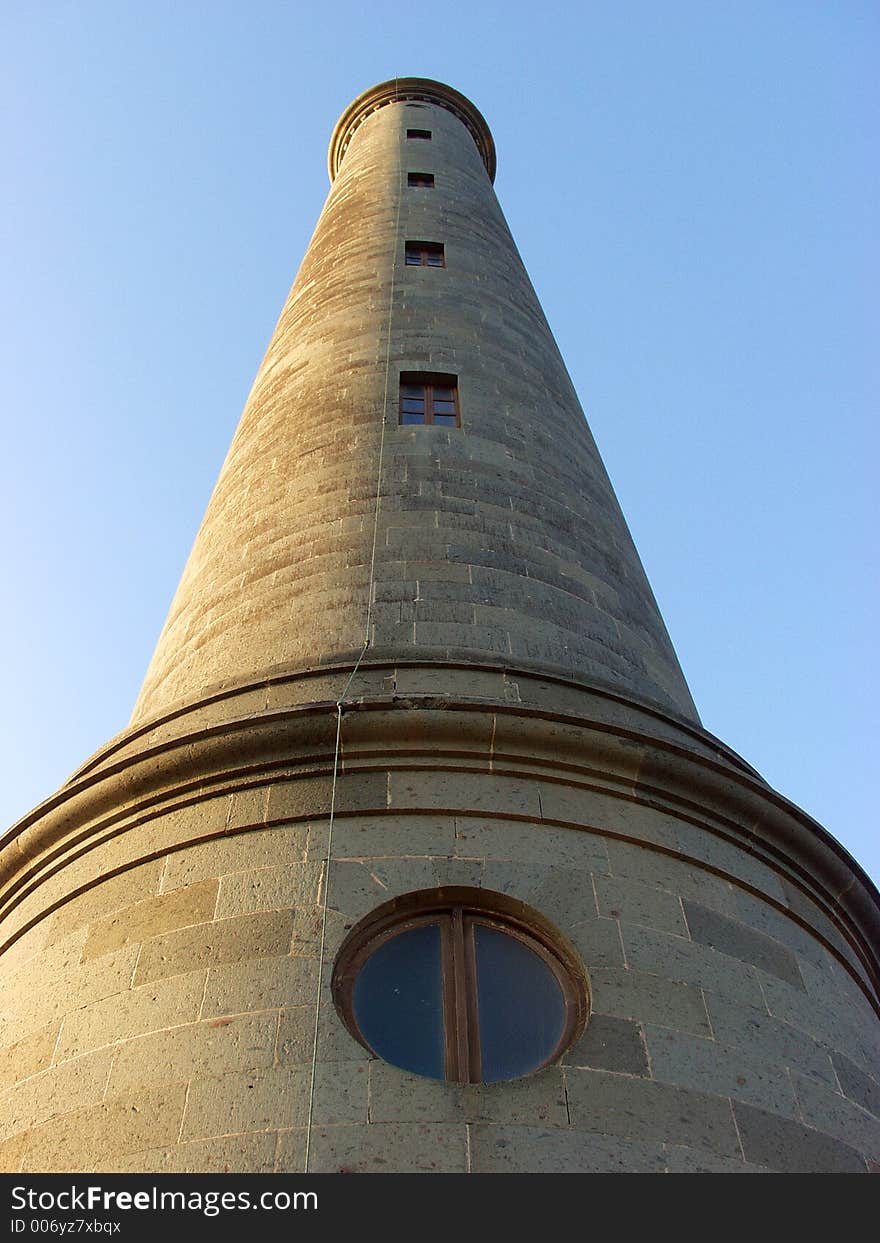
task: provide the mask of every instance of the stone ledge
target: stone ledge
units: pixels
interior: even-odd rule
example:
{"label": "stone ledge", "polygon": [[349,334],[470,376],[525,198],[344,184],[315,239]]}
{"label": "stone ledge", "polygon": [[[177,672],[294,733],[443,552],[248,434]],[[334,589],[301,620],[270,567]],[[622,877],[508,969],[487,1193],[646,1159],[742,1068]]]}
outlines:
{"label": "stone ledge", "polygon": [[[513,818],[608,834],[608,830],[571,814],[598,792],[648,807],[696,826],[727,849],[748,854],[811,897],[842,932],[874,984],[874,1003],[879,975],[880,898],[869,880],[830,835],[759,781],[723,762],[662,738],[609,723],[524,707],[517,703],[385,695],[353,702],[344,716],[341,774],[347,779],[390,772],[435,772],[440,784],[426,805],[410,806],[405,798],[390,807],[382,784],[349,809],[353,813],[471,814],[463,793],[476,776],[519,787],[525,782],[566,795],[555,814],[547,816],[542,806],[506,809]],[[332,777],[338,705],[325,702],[226,721],[137,752],[73,782],[24,820],[0,851],[0,899],[8,913],[55,872],[96,845],[170,811],[181,802],[213,798],[316,777],[320,787]],[[677,847],[654,843],[649,848],[681,858],[761,896],[823,940],[808,920],[733,872],[723,850],[714,858],[699,858],[688,842]],[[258,793],[254,814],[213,829],[208,837],[267,822],[271,812]],[[316,787],[298,818],[325,818],[329,810],[326,794]],[[200,838],[189,833],[176,847]],[[281,819],[297,819],[295,810]]]}
{"label": "stone ledge", "polygon": [[334,181],[352,135],[365,118],[377,109],[390,103],[409,100],[427,101],[448,110],[464,124],[472,136],[491,180],[494,181],[496,169],[496,153],[493,139],[487,123],[476,107],[463,95],[448,85],[429,79],[408,77],[392,79],[370,88],[357,97],[341,116],[332,135],[328,155],[328,169],[331,182]]}

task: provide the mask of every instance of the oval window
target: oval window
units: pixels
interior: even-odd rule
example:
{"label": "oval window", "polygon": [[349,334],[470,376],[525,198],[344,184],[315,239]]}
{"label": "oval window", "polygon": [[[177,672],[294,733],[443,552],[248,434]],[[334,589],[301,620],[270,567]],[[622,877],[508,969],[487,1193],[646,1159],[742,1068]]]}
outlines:
{"label": "oval window", "polygon": [[522,903],[482,891],[439,890],[398,899],[370,915],[352,931],[340,951],[333,976],[333,998],[351,1034],[380,1058],[402,1069],[427,1077],[474,1083],[492,1083],[522,1077],[556,1060],[580,1033],[586,1021],[588,1006],[585,976],[570,945],[535,912],[530,920]]}

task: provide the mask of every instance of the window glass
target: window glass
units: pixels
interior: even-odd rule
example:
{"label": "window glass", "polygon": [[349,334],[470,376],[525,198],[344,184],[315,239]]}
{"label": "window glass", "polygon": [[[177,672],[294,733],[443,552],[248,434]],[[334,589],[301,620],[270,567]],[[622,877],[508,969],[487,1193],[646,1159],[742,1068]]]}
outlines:
{"label": "window glass", "polygon": [[[401,372],[400,383],[399,420],[401,424],[422,423],[428,425],[432,424],[448,427],[455,427],[461,424],[456,383],[457,377],[445,374],[421,372]],[[417,243],[423,246],[434,243]],[[423,380],[421,384],[414,381]]]}
{"label": "window glass", "polygon": [[428,890],[394,899],[355,925],[339,950],[331,982],[334,1004],[352,1035],[379,1057],[404,1070],[429,1077],[463,1083],[493,1083],[519,1078],[554,1062],[581,1034],[589,1013],[589,985],[574,951],[542,917],[506,896],[481,889]]}
{"label": "window glass", "polygon": [[542,957],[517,938],[494,928],[477,923],[474,927],[482,1081],[489,1083],[519,1077],[544,1064],[558,1046],[565,1026],[565,999],[556,977]]}
{"label": "window glass", "polygon": [[354,1014],[363,1036],[378,1055],[392,1064],[414,1073],[435,1078],[444,1078],[445,1043],[443,1012],[440,927],[436,924],[427,924],[403,932],[384,942],[365,962],[356,979],[353,995]]}
{"label": "window glass", "polygon": [[428,241],[406,240],[405,245],[405,263],[415,265],[445,267],[444,247],[443,243]]}

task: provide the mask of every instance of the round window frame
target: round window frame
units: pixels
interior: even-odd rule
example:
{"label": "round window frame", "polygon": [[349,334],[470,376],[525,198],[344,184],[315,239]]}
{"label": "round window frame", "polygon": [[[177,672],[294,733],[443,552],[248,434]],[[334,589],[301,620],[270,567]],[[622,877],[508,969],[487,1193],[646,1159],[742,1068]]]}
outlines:
{"label": "round window frame", "polygon": [[[550,1054],[527,1073],[492,1083],[512,1082],[536,1073],[561,1059],[582,1034],[590,1015],[590,987],[587,973],[572,943],[539,912],[519,900],[493,891],[462,887],[443,887],[404,894],[378,907],[350,928],[338,951],[331,979],[331,997],[341,1020],[354,1039],[378,1059],[394,1066],[371,1044],[360,1030],[354,1007],[354,988],[361,968],[381,946],[398,935],[423,925],[440,925],[443,1009],[444,1077],[434,1082],[485,1084],[481,1076],[473,927],[479,924],[513,937],[541,958],[559,984],[564,1004],[563,1032]],[[454,952],[450,942],[457,938]]]}

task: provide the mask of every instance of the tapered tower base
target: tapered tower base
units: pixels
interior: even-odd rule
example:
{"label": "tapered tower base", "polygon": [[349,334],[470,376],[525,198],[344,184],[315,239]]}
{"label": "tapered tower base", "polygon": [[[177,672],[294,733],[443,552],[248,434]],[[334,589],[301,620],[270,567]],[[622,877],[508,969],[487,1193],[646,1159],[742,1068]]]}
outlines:
{"label": "tapered tower base", "polygon": [[[3,1064],[8,1086],[3,1137],[4,1168],[34,1170],[303,1171],[335,1171],[864,1170],[878,1155],[872,1078],[879,1054],[873,895],[842,849],[713,738],[672,718],[603,690],[508,666],[363,661],[343,705],[335,786],[337,700],[352,666],[294,672],[226,691],[120,736],[23,825],[16,848],[4,852]],[[528,903],[566,932],[591,980],[592,1013],[586,1031],[559,1064],[507,1084],[465,1086],[411,1076],[373,1057],[347,1033],[330,1000],[329,975],[337,948],[353,924],[390,898],[439,886],[483,888]]]}

